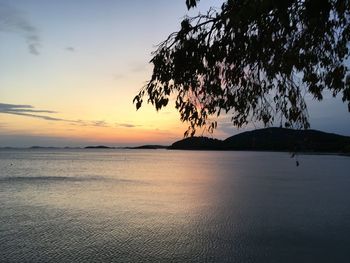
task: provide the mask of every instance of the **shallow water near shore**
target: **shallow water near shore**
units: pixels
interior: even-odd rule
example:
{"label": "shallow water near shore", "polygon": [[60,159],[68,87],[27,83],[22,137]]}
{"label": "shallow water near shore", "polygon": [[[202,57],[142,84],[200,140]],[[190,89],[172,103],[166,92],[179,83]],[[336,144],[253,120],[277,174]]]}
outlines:
{"label": "shallow water near shore", "polygon": [[305,155],[297,157],[301,166],[297,167],[288,153],[249,152],[140,150],[0,150],[0,262],[7,262],[319,262],[350,262],[350,158],[345,156]]}

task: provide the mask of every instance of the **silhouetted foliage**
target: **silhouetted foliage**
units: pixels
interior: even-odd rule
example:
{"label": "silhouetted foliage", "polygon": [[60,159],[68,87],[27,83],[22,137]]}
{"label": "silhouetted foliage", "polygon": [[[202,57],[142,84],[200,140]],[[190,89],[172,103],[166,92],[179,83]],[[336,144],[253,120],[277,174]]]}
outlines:
{"label": "silhouetted foliage", "polygon": [[[182,121],[187,121],[191,124],[185,135],[194,135],[196,128],[206,127],[211,133],[218,123],[209,116],[219,116],[222,111],[232,114],[233,125],[240,127],[251,121],[260,121],[266,126],[278,121],[283,127],[309,128],[307,108],[304,97],[308,93],[318,100],[322,100],[324,91],[328,90],[335,96],[341,93],[343,102],[347,102],[350,110],[350,76],[346,61],[349,57],[350,25],[350,0],[226,0],[219,10],[212,8],[205,14],[184,18],[179,31],[171,34],[156,50],[151,61],[154,67],[152,77],[134,99],[137,109],[141,107],[145,95],[158,111],[168,104],[169,98],[175,96],[176,109],[180,112]],[[185,0],[188,8],[195,7],[199,0]]]}

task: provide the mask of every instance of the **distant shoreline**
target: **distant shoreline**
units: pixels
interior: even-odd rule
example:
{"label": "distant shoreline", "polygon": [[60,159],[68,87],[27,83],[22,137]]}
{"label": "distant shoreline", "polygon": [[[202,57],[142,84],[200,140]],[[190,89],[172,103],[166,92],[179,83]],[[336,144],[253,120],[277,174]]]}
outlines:
{"label": "distant shoreline", "polygon": [[128,146],[120,147],[101,145],[91,145],[83,147],[54,147],[32,146],[28,148],[4,147],[0,147],[0,149],[84,149],[89,150],[93,149],[98,150],[128,149],[133,150],[143,149],[150,150],[162,149],[175,150],[210,151],[245,151],[268,152],[284,152],[308,155],[335,155],[350,156],[350,137],[314,130],[297,130],[273,127],[245,132],[235,135],[223,140],[205,137],[189,137],[175,142],[169,146],[153,144],[137,146]]}
{"label": "distant shoreline", "polygon": [[170,146],[165,146],[157,148],[150,148],[142,146],[128,147],[104,147],[103,148],[97,147],[66,147],[27,147],[23,148],[17,147],[0,147],[0,151],[13,150],[35,150],[33,151],[40,150],[87,150],[85,151],[94,150],[158,150],[181,151],[189,151],[206,152],[204,151],[213,152],[260,152],[265,153],[263,152],[270,153],[286,153],[298,155],[316,155],[339,156],[350,157],[350,153],[332,152],[321,152],[309,151],[295,152],[284,150],[279,151],[275,150],[256,150],[252,149],[248,150],[223,149],[173,149],[168,147]]}

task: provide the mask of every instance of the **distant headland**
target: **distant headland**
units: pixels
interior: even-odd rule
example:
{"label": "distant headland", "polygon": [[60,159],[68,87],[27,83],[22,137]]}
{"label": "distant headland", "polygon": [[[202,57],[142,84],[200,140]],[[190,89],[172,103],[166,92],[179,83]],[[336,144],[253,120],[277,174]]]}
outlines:
{"label": "distant headland", "polygon": [[85,149],[115,149],[115,147],[111,147],[102,145],[97,145],[99,146],[87,146],[83,148]]}
{"label": "distant headland", "polygon": [[239,150],[262,151],[281,151],[314,152],[345,153],[350,153],[350,137],[314,130],[297,130],[273,127],[245,132],[232,136],[224,140],[221,140],[204,137],[191,137],[173,143],[168,149],[181,150]]}

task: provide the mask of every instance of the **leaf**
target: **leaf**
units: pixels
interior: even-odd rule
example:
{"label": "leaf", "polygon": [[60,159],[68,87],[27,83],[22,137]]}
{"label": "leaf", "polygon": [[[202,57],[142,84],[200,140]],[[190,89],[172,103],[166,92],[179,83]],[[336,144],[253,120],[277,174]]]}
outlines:
{"label": "leaf", "polygon": [[186,4],[188,9],[193,8],[191,7],[196,7],[197,3],[197,1],[200,1],[198,0],[186,0]]}

